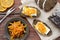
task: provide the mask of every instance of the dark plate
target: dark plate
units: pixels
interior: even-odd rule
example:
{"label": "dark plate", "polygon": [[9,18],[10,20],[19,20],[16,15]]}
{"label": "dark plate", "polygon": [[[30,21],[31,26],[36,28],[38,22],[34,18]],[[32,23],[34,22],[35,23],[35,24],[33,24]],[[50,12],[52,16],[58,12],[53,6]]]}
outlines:
{"label": "dark plate", "polygon": [[14,38],[14,40],[25,40],[29,33],[29,29],[27,24],[24,19],[20,18],[13,18],[7,22],[5,26],[6,34],[7,38],[10,40],[10,36],[9,32],[8,27],[10,24],[11,23],[13,23],[15,21],[20,21],[25,25],[26,23],[27,27],[25,28],[26,32],[23,37],[19,38]]}
{"label": "dark plate", "polygon": [[[39,17],[41,13],[36,7],[28,6],[26,7],[29,7],[37,9],[38,13],[37,11],[37,16],[32,16],[34,18]],[[25,17],[30,17],[30,16],[24,15],[22,12],[23,7],[22,6],[20,13],[21,13],[20,16]]]}
{"label": "dark plate", "polygon": [[[51,36],[52,35],[52,31],[50,27],[45,23],[44,22],[42,23],[50,29],[50,31],[47,35],[47,36]],[[40,20],[34,19],[33,24],[33,26],[37,24],[37,22],[43,22]],[[46,35],[45,34],[45,36],[46,36]]]}

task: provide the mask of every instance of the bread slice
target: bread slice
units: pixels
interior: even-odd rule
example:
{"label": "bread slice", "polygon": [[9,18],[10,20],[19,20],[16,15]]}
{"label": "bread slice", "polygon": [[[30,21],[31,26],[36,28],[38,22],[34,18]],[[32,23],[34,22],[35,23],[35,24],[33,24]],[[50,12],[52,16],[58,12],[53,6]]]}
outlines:
{"label": "bread slice", "polygon": [[42,10],[43,8],[43,4],[44,0],[35,0],[35,1],[39,6]]}
{"label": "bread slice", "polygon": [[[43,22],[43,24],[49,29],[51,30],[46,34],[44,35],[50,36],[52,34],[52,30],[51,29],[47,24]],[[35,18],[33,22],[33,26],[35,29],[34,24],[35,26],[38,22],[42,22],[42,21],[36,19]]]}
{"label": "bread slice", "polygon": [[[39,9],[38,11],[38,9],[34,7],[31,7],[37,9],[38,12],[37,11],[37,16],[31,16],[34,18],[39,17],[41,13]],[[25,15],[22,13],[23,7],[22,7],[20,12],[20,16],[25,17],[31,17],[26,15]],[[26,7],[30,7],[32,6],[28,6]]]}
{"label": "bread slice", "polygon": [[57,3],[57,0],[35,0],[37,4],[37,1],[39,6],[39,7],[45,11],[48,12],[52,9],[54,8]]}
{"label": "bread slice", "polygon": [[44,10],[47,12],[54,8],[57,2],[56,0],[46,0],[44,7]]}

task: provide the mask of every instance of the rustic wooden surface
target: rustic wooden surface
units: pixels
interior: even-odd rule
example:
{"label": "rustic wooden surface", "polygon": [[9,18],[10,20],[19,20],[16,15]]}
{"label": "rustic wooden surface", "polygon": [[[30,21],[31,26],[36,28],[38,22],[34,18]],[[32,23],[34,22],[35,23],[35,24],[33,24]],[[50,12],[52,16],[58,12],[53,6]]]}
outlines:
{"label": "rustic wooden surface", "polygon": [[[15,0],[15,2],[14,6],[18,8],[12,13],[10,13],[12,14],[8,16],[0,25],[0,40],[6,40],[8,39],[4,37],[5,35],[5,27],[4,27],[7,21],[11,19],[12,18],[16,17],[20,17],[19,12],[20,12],[18,6],[20,6],[21,5],[20,0]],[[30,32],[26,40],[41,40],[35,31],[31,26],[28,21],[27,22],[29,26]],[[5,17],[6,12],[7,11],[3,12],[0,12],[0,20],[4,15]],[[57,1],[60,2],[60,0]]]}
{"label": "rustic wooden surface", "polygon": [[[0,40],[8,40],[5,36],[5,26],[6,22],[12,18],[20,17],[20,12],[19,14],[20,11],[18,7],[21,5],[20,0],[15,0],[15,3],[13,7],[17,7],[17,9],[12,13],[10,13],[12,14],[8,16],[0,25]],[[41,40],[35,31],[31,26],[28,21],[26,21],[28,24],[30,31],[28,37],[27,36],[26,40]],[[5,16],[7,10],[4,12],[0,12],[0,19]],[[25,17],[24,19],[26,20]]]}

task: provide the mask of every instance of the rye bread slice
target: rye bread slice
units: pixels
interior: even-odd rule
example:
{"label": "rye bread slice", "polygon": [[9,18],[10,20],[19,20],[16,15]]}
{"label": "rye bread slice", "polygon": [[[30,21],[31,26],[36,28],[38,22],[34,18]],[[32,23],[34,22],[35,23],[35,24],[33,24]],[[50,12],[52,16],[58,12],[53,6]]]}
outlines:
{"label": "rye bread slice", "polygon": [[44,7],[44,10],[47,12],[54,8],[57,3],[57,0],[46,0]]}
{"label": "rye bread slice", "polygon": [[[57,0],[45,0],[47,1],[43,0],[39,0],[39,3],[38,0],[35,0],[36,4],[38,2],[39,7],[42,9],[45,9],[43,10],[47,12],[48,12],[52,9],[54,8],[57,3]],[[44,8],[43,7],[44,4]],[[44,2],[45,2],[46,3],[44,3]]]}
{"label": "rye bread slice", "polygon": [[36,4],[38,2],[39,7],[42,9],[43,9],[43,4],[44,0],[39,0],[39,3],[38,0],[35,0]]}

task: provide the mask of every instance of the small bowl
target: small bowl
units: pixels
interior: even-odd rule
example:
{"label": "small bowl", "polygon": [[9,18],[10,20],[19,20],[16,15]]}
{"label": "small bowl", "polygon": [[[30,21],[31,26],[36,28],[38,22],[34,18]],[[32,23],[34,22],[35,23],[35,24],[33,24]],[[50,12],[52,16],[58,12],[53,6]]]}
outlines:
{"label": "small bowl", "polygon": [[[10,35],[8,27],[10,24],[11,23],[15,22],[14,21],[18,22],[16,21],[21,21],[24,25],[27,24],[25,20],[21,18],[13,18],[7,22],[5,26],[6,36],[9,40],[10,40]],[[24,36],[20,38],[14,38],[14,40],[18,40],[16,39],[21,40],[25,40],[29,33],[29,29],[28,24],[26,28],[25,27],[26,33],[24,33]]]}

